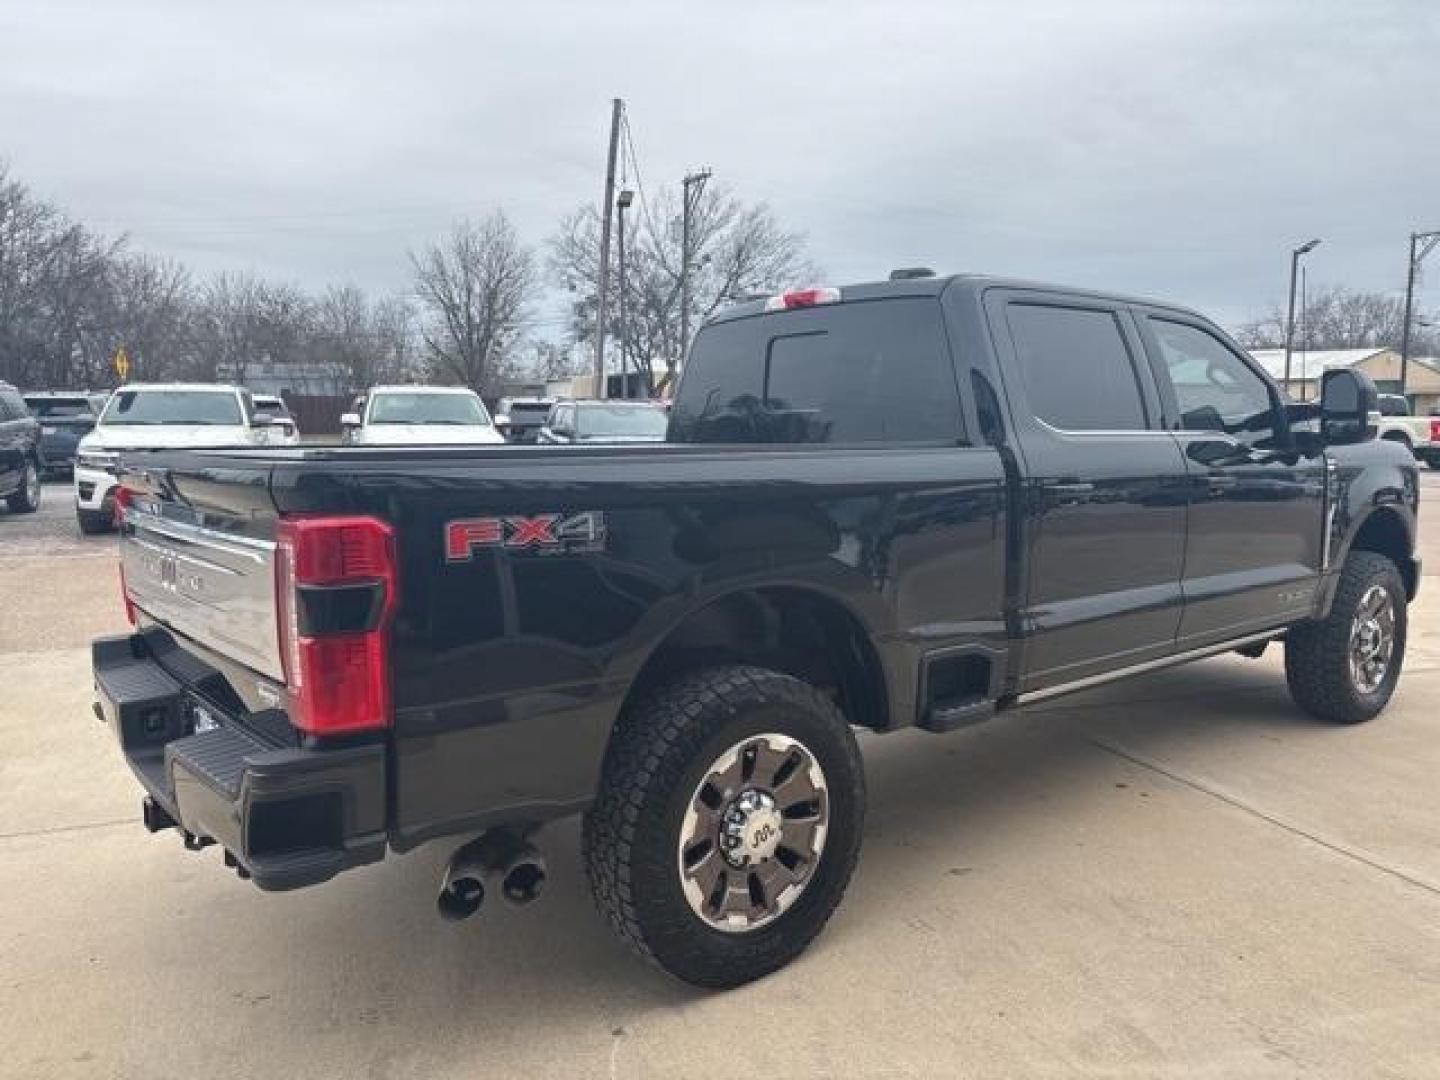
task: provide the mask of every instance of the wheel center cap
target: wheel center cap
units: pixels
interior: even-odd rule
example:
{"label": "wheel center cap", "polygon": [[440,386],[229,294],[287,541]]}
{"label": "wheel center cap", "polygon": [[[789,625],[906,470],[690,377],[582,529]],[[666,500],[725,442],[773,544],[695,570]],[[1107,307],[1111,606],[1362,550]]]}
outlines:
{"label": "wheel center cap", "polygon": [[783,818],[772,796],[767,793],[753,789],[744,792],[733,802],[723,817],[722,838],[722,849],[725,859],[734,866],[740,867],[765,861],[774,856],[783,835]]}

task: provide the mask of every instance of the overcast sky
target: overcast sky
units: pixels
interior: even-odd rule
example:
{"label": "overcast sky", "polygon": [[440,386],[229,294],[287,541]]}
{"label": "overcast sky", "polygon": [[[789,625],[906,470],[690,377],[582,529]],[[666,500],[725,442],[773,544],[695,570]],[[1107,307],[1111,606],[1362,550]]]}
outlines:
{"label": "overcast sky", "polygon": [[[771,203],[784,222],[807,233],[812,257],[834,283],[874,278],[902,264],[995,272],[1134,291],[1189,302],[1234,323],[1283,298],[1290,247],[1315,235],[1325,242],[1310,258],[1311,282],[1400,291],[1409,231],[1440,228],[1440,1],[1355,0],[940,3],[626,3],[236,4],[5,0],[0,7],[0,153],[18,177],[83,220],[203,271],[248,268],[313,287],[346,280],[377,290],[408,291],[407,251],[441,232],[453,217],[503,207],[537,246],[563,214],[600,193],[610,97],[625,97],[647,190],[703,164],[744,198]],[[1424,301],[1440,305],[1440,254],[1436,255]]]}

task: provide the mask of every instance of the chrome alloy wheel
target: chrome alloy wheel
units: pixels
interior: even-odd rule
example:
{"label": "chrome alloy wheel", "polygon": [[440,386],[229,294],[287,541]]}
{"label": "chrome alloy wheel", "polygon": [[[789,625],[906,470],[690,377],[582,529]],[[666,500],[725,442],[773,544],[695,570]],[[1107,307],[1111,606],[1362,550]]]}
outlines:
{"label": "chrome alloy wheel", "polygon": [[1394,602],[1390,592],[1382,585],[1374,584],[1367,589],[1357,607],[1351,628],[1349,643],[1349,660],[1352,679],[1357,690],[1367,694],[1376,692],[1383,683],[1389,670],[1394,649],[1396,625]]}
{"label": "chrome alloy wheel", "polygon": [[683,892],[693,912],[712,928],[726,932],[749,932],[772,922],[794,904],[817,871],[827,834],[829,807],[825,776],[817,760],[801,742],[784,735],[769,733],[748,737],[722,753],[706,772],[692,794],[682,822],[676,857]]}
{"label": "chrome alloy wheel", "polygon": [[28,504],[32,507],[38,507],[41,496],[41,479],[38,471],[33,464],[27,464],[24,479],[25,491]]}

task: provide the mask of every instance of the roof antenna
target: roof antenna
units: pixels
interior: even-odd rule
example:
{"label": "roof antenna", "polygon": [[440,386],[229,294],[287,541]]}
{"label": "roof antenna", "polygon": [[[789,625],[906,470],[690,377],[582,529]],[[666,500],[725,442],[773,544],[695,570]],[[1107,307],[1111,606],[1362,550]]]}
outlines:
{"label": "roof antenna", "polygon": [[889,281],[899,281],[935,277],[935,271],[928,267],[908,267],[892,270],[889,275]]}

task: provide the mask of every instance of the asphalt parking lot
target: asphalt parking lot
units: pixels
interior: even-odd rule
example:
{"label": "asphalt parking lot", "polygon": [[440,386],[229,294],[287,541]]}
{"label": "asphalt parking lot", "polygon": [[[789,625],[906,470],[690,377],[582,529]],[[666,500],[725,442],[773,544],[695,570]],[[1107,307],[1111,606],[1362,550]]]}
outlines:
{"label": "asphalt parking lot", "polygon": [[865,742],[871,808],[861,865],[844,904],[813,950],[779,975],[728,995],[702,995],[639,964],[609,935],[585,894],[574,821],[546,830],[552,884],[544,902],[519,912],[495,903],[468,924],[441,923],[433,905],[446,845],[436,845],[296,894],[265,895],[221,868],[218,852],[186,853],[174,834],[151,837],[138,825],[138,791],[90,706],[88,640],[123,628],[111,539],[78,537],[66,485],[47,485],[38,516],[0,515],[0,1077],[158,1077],[817,1076],[1440,1077],[1440,521],[1440,472],[1426,471],[1421,536],[1427,574],[1412,619],[1407,669],[1392,707],[1370,726],[1334,729],[1307,720],[1289,705],[1276,648],[1257,662],[1229,656],[1064,699],[947,737],[910,733]]}

